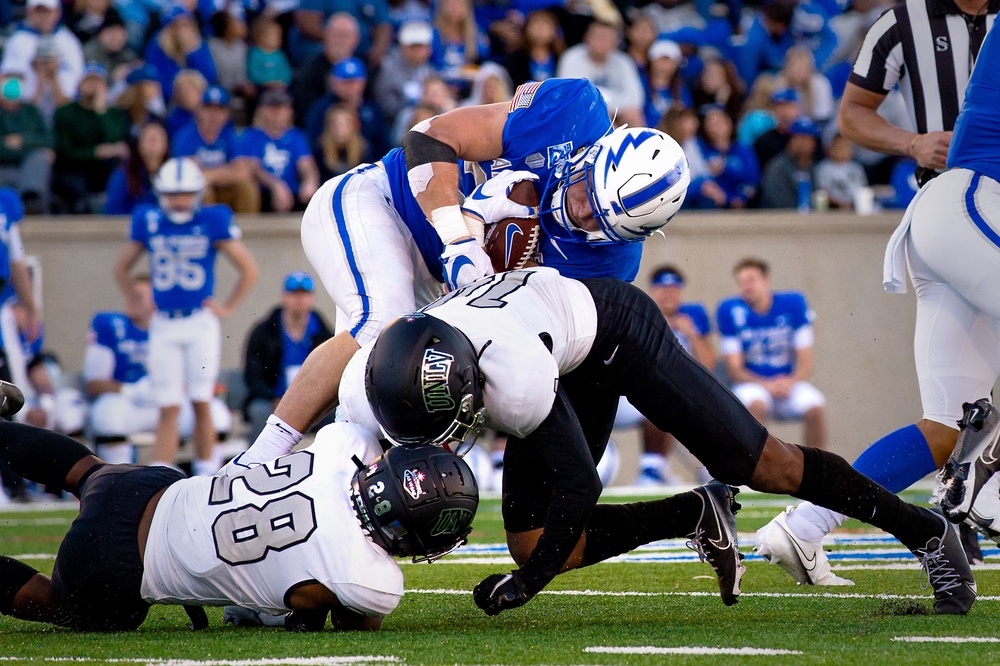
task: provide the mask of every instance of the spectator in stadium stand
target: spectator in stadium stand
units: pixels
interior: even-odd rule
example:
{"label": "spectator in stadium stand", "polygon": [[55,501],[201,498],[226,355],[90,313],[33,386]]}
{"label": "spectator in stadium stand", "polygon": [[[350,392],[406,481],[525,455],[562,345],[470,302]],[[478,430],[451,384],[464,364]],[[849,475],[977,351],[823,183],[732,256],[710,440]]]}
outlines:
{"label": "spectator in stadium stand", "polygon": [[246,155],[242,142],[231,122],[231,96],[222,86],[212,86],[206,90],[194,116],[194,120],[171,137],[171,157],[192,157],[201,169],[206,181],[205,204],[222,203],[232,208],[235,213],[257,213],[261,210],[260,192],[254,180],[250,161],[241,158]]}
{"label": "spectator in stadium stand", "polygon": [[[314,281],[308,273],[297,271],[288,274],[284,280],[280,305],[272,310],[266,318],[255,323],[249,335],[245,353],[244,378],[247,388],[247,396],[244,405],[244,415],[250,427],[248,441],[255,441],[281,397],[311,351],[332,337],[333,333],[323,317],[315,310]],[[327,418],[322,420],[320,426],[331,422],[334,412]]]}
{"label": "spectator in stadium stand", "polygon": [[431,59],[431,63],[439,74],[463,96],[469,89],[469,71],[489,56],[490,44],[476,22],[471,0],[439,0],[434,15],[434,40]]}
{"label": "spectator in stadium stand", "polygon": [[781,70],[788,49],[796,45],[806,46],[814,54],[817,67],[824,68],[837,43],[836,35],[829,26],[828,18],[820,6],[813,2],[800,3],[796,0],[765,0],[745,36],[735,39],[734,58],[738,74],[749,87],[761,73],[776,73]]}
{"label": "spectator in stadium stand", "polygon": [[25,211],[30,214],[40,214],[49,212],[51,171],[54,158],[52,133],[38,108],[23,96],[24,75],[17,71],[0,70],[0,186],[14,188],[22,198]]}
{"label": "spectator in stadium stand", "polygon": [[246,66],[248,80],[259,87],[276,86],[286,87],[290,85],[292,76],[290,64],[282,48],[283,33],[280,24],[269,16],[263,14],[255,20],[252,27],[253,46],[249,50]]}
{"label": "spectator in stadium stand", "polygon": [[138,53],[128,45],[128,35],[124,22],[119,14],[109,12],[100,26],[93,38],[86,42],[83,47],[83,53],[86,62],[100,64],[108,71],[112,87],[122,85],[138,59]]}
{"label": "spectator in stadium stand", "polygon": [[[305,63],[324,49],[326,37],[322,26],[338,13],[346,12],[354,18],[357,24],[359,40],[356,53],[363,55],[370,67],[377,68],[388,51],[393,39],[392,26],[389,20],[389,8],[386,0],[357,0],[347,3],[336,0],[300,0],[299,7],[294,14],[294,26],[291,32],[289,48],[294,63]],[[336,62],[345,57],[356,54],[352,51],[330,62]]]}
{"label": "spectator in stadium stand", "polygon": [[770,98],[770,112],[777,124],[774,128],[763,133],[754,141],[753,146],[761,171],[766,170],[767,166],[772,159],[783,152],[789,140],[791,124],[803,114],[798,94],[794,89],[782,88],[774,91]]}
{"label": "spectator in stadium stand", "polygon": [[79,83],[83,75],[84,63],[82,47],[78,38],[66,27],[59,24],[62,13],[60,0],[27,0],[25,20],[15,28],[3,45],[3,56],[0,62],[0,70],[25,72],[24,97],[34,99],[38,86],[38,79],[32,65],[40,45],[45,44],[51,48],[56,61],[53,77],[58,85],[57,87],[66,98],[71,99],[76,95]]}
{"label": "spectator in stadium stand", "polygon": [[217,83],[217,72],[208,47],[202,38],[194,15],[184,7],[179,5],[170,5],[161,13],[161,29],[150,41],[144,53],[144,60],[158,72],[158,79],[166,99],[171,99],[174,79],[182,69],[194,69],[200,72],[209,84]]}
{"label": "spectator in stadium stand", "polygon": [[683,58],[679,44],[668,40],[658,40],[649,49],[649,67],[646,80],[646,100],[644,110],[645,126],[655,127],[665,112],[675,106],[692,106],[693,97],[680,72],[680,68]]}
{"label": "spectator in stadium stand", "polygon": [[316,155],[321,177],[323,181],[346,172],[360,164],[373,162],[377,155],[371,151],[368,143],[358,131],[360,122],[354,109],[346,105],[338,104],[329,108],[326,112],[323,131],[318,140]]}
{"label": "spectator in stadium stand", "polygon": [[130,140],[130,153],[128,158],[112,172],[107,185],[102,213],[106,215],[130,215],[135,207],[140,204],[156,205],[156,198],[152,188],[151,180],[169,156],[169,137],[163,124],[157,120],[149,120],[139,129],[137,138]]}
{"label": "spectator in stadium stand", "polygon": [[568,48],[559,59],[556,76],[560,78],[585,78],[595,85],[603,95],[610,109],[617,109],[615,120],[617,125],[644,126],[643,108],[645,99],[642,82],[635,64],[630,57],[618,48],[621,38],[621,30],[618,25],[596,21],[587,28],[583,43]]}
{"label": "spectator in stadium stand", "polygon": [[746,98],[746,87],[739,78],[731,61],[724,59],[720,54],[702,55],[702,69],[692,85],[693,106],[697,108],[707,104],[717,104],[723,106],[734,121],[740,118]]}
{"label": "spectator in stadium stand", "polygon": [[510,101],[513,91],[511,80],[506,70],[501,66],[492,62],[486,62],[477,70],[473,79],[472,91],[467,99],[461,102],[461,106],[473,106],[486,104],[501,103]]}
{"label": "spectator in stadium stand", "polygon": [[35,85],[33,94],[30,99],[41,111],[47,122],[51,123],[56,109],[60,106],[69,102],[74,98],[74,92],[67,92],[60,75],[61,59],[54,41],[50,36],[40,40],[31,63],[31,72],[34,76]]}
{"label": "spectator in stadium stand", "polygon": [[[458,104],[452,87],[442,78],[436,74],[427,76],[424,80],[420,99],[413,105],[400,112],[392,129],[392,140],[394,146],[399,146],[403,135],[417,123],[423,120],[456,108]],[[426,115],[428,111],[431,111],[430,116]]]}
{"label": "spectator in stadium stand", "polygon": [[360,122],[360,131],[374,154],[381,155],[387,152],[386,137],[388,129],[383,111],[375,101],[366,98],[367,70],[362,60],[352,56],[335,64],[327,78],[327,92],[313,103],[306,116],[305,131],[311,149],[318,155],[319,138],[324,129],[327,110],[336,104],[346,105],[354,110]]}
{"label": "spectator in stadium stand", "polygon": [[816,172],[816,187],[828,194],[830,208],[853,210],[855,198],[860,189],[868,186],[866,174],[861,164],[854,160],[854,144],[840,133],[833,136],[827,149],[827,157],[819,162]]}
{"label": "spectator in stadium stand", "polygon": [[208,39],[209,49],[216,67],[219,78],[219,84],[233,95],[243,98],[255,96],[255,89],[249,81],[247,73],[248,46],[246,41],[248,32],[247,25],[244,20],[228,11],[219,11],[212,15],[212,21],[214,36]]}
{"label": "spectator in stadium stand", "polygon": [[807,116],[802,116],[789,127],[790,138],[784,151],[769,162],[764,172],[761,188],[761,206],[765,208],[793,209],[803,205],[809,207],[812,203],[800,201],[800,181],[807,181],[810,198],[816,184],[816,154],[819,144],[819,127]]}
{"label": "spectator in stadium stand", "polygon": [[292,125],[292,97],[283,89],[271,88],[261,94],[255,116],[254,126],[246,129],[242,136],[244,160],[249,160],[251,169],[262,195],[262,210],[270,212],[286,212],[296,209],[303,209],[320,185],[318,167],[309,147],[308,141],[304,133]]}
{"label": "spectator in stadium stand", "polygon": [[551,9],[541,9],[530,13],[525,21],[523,46],[508,58],[507,65],[514,87],[530,81],[543,81],[555,76],[558,60],[566,48],[558,18]]}
{"label": "spectator in stadium stand", "polygon": [[172,137],[194,120],[195,114],[201,103],[202,98],[208,88],[208,83],[198,70],[186,69],[180,71],[174,79],[173,94],[169,101],[167,114],[164,120],[168,132]]}
{"label": "spectator in stadium stand", "polygon": [[105,24],[111,23],[124,26],[124,23],[119,12],[112,4],[111,0],[76,0],[66,17],[65,24],[76,36],[84,47],[90,41],[95,38]]}
{"label": "spectator in stadium stand", "polygon": [[[688,163],[692,180],[707,175],[708,170],[697,139],[700,128],[700,118],[694,109],[682,107],[678,107],[668,110],[661,119],[658,128],[673,138],[683,149]],[[689,192],[692,191],[689,185]]]}
{"label": "spectator in stadium stand", "polygon": [[139,129],[152,119],[162,122],[166,112],[165,105],[157,71],[148,65],[143,65],[130,71],[125,80],[126,86],[125,90],[120,93],[115,101],[115,105],[124,110],[130,122],[130,135],[134,137],[138,134]]}
{"label": "spectator in stadium stand", "polygon": [[701,132],[698,140],[701,156],[705,161],[708,172],[704,177],[693,178],[688,190],[694,208],[720,208],[733,209],[746,207],[755,194],[760,178],[760,171],[753,149],[735,142],[734,123],[722,106],[710,105],[701,109]]}
{"label": "spectator in stadium stand", "polygon": [[314,101],[323,95],[326,88],[327,78],[331,69],[335,64],[355,55],[360,41],[360,30],[357,19],[347,12],[338,12],[328,18],[324,27],[322,52],[313,56],[295,69],[291,91],[294,99],[296,124],[300,126],[304,124],[309,109]]}
{"label": "spectator in stadium stand", "polygon": [[103,194],[112,171],[129,153],[127,142],[129,134],[128,118],[122,109],[107,106],[107,74],[99,65],[91,65],[86,68],[77,100],[61,107],[55,113],[54,126],[56,159],[54,190],[61,195],[65,209],[72,213],[92,213],[91,199],[93,194]]}
{"label": "spectator in stadium stand", "polygon": [[373,97],[377,99],[383,111],[387,124],[391,127],[401,110],[410,105],[416,103],[420,96],[424,78],[434,71],[429,63],[433,39],[433,30],[428,22],[410,22],[401,26],[398,35],[398,46],[392,48],[383,61],[382,66],[374,80]]}
{"label": "spectator in stadium stand", "polygon": [[650,58],[649,53],[650,49],[658,39],[658,32],[653,21],[647,14],[640,12],[631,21],[625,31],[626,52],[633,60],[644,82],[648,81],[649,67]]}
{"label": "spectator in stadium stand", "polygon": [[814,55],[807,47],[798,46],[788,49],[782,69],[778,74],[776,83],[779,88],[791,88],[797,92],[800,102],[802,113],[821,125],[834,117],[836,107],[830,82],[823,74],[816,71]]}

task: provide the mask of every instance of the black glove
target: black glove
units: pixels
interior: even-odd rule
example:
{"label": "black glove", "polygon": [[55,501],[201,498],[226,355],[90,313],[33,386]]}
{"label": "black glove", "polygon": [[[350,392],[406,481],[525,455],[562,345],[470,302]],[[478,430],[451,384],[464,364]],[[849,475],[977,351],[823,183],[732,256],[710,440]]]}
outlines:
{"label": "black glove", "polygon": [[474,602],[488,615],[493,616],[498,615],[501,611],[519,607],[527,603],[535,594],[527,590],[523,578],[516,570],[508,574],[495,574],[487,577],[476,586],[473,591]]}

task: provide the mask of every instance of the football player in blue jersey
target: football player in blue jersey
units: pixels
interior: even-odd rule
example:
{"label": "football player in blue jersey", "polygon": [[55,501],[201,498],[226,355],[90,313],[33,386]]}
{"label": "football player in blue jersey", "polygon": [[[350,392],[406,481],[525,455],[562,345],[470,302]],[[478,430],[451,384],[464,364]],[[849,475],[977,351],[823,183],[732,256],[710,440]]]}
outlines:
{"label": "football player in blue jersey", "polygon": [[[160,413],[147,370],[149,327],[156,309],[149,277],[144,274],[132,277],[130,295],[125,300],[125,311],[105,311],[96,313],[92,319],[83,364],[83,373],[87,395],[94,400],[89,409],[89,423],[95,446],[95,454],[108,462],[116,464],[135,462],[134,446],[127,442],[128,437],[137,433],[155,431]],[[224,402],[216,396],[211,399],[212,423],[221,436],[231,431],[232,416]],[[193,434],[194,414],[190,401],[183,400],[179,418],[179,436],[187,438]]]}
{"label": "football player in blue jersey", "polygon": [[[0,339],[19,340],[18,327],[12,307],[14,302],[19,302],[23,310],[23,327],[29,342],[34,341],[40,333],[41,323],[35,303],[30,274],[25,261],[25,252],[19,231],[19,225],[24,216],[22,203],[16,191],[9,188],[0,188],[0,284]],[[0,378],[26,384],[28,379],[25,371],[26,361],[20,344],[12,344],[5,347],[0,358]]]}
{"label": "football player in blue jersey", "polygon": [[[212,422],[210,404],[219,370],[221,341],[219,320],[230,315],[247,294],[257,277],[257,264],[241,240],[241,233],[228,207],[220,205],[201,206],[201,200],[205,185],[204,175],[191,158],[174,158],[163,165],[153,182],[160,206],[140,206],[133,213],[129,240],[123,248],[115,267],[115,278],[126,299],[132,292],[130,270],[142,254],[148,252],[153,293],[158,310],[149,327],[149,373],[160,412],[153,455],[154,463],[172,464],[179,444],[178,419],[182,399],[191,399],[195,414],[194,444],[196,456],[192,466],[195,475],[212,474],[221,466],[213,455],[216,432]],[[220,252],[227,257],[238,273],[238,280],[229,298],[223,304],[214,298],[216,254]]]}
{"label": "football player in blue jersey", "polygon": [[[1000,89],[994,65],[1000,62],[1000,37],[994,29],[986,37],[968,85],[963,107],[953,133],[948,160],[949,170],[918,190],[887,248],[884,265],[884,287],[890,293],[905,293],[907,271],[917,296],[914,354],[923,412],[922,420],[891,432],[872,444],[854,463],[854,467],[891,491],[899,492],[943,465],[941,503],[946,514],[957,523],[964,520],[994,540],[1000,535],[1000,479],[995,475],[1000,417],[991,402],[991,391],[1000,373],[1000,290],[1000,175]],[[779,515],[758,532],[758,545],[764,540],[770,559],[803,582],[815,582],[816,570],[829,566],[820,543],[823,537],[845,521],[843,515],[805,503]]]}
{"label": "football player in blue jersey", "polygon": [[[337,336],[312,352],[260,436],[276,440],[295,438],[335,405],[341,375],[351,356],[395,317],[440,296],[443,282],[455,288],[494,271],[482,245],[485,225],[509,217],[531,217],[536,210],[510,201],[506,194],[515,183],[530,178],[541,192],[541,220],[545,233],[540,243],[540,262],[573,277],[600,275],[632,280],[637,273],[642,240],[667,222],[681,205],[690,177],[682,150],[663,133],[645,128],[613,130],[606,103],[597,88],[584,79],[554,79],[519,86],[511,102],[460,108],[416,125],[404,138],[403,147],[390,152],[376,164],[363,165],[324,184],[310,202],[302,221],[304,251],[338,307]],[[460,182],[468,196],[460,206]]]}
{"label": "football player in blue jersey", "polygon": [[733,271],[741,295],[722,300],[717,309],[721,353],[735,393],[761,423],[770,416],[786,419],[802,419],[805,426],[805,445],[815,448],[826,448],[825,398],[808,380],[813,368],[813,347],[812,312],[801,292],[776,292],[772,291],[769,264],[758,258],[746,258],[737,263]]}

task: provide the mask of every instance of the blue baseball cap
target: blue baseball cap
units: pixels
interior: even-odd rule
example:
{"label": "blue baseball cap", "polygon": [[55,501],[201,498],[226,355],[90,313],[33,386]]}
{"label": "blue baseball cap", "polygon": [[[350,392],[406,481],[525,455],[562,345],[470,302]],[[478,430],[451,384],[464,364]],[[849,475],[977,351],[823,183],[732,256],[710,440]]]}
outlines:
{"label": "blue baseball cap", "polygon": [[815,138],[820,138],[820,130],[818,125],[807,116],[800,116],[789,126],[789,135],[806,135]]}
{"label": "blue baseball cap", "polygon": [[367,70],[363,62],[359,58],[351,57],[340,61],[334,65],[331,71],[331,75],[337,78],[344,79],[359,79],[367,77]]}
{"label": "blue baseball cap", "polygon": [[107,70],[101,65],[97,63],[90,63],[85,66],[82,78],[85,78],[89,76],[95,76],[99,77],[103,80],[107,81]]}
{"label": "blue baseball cap", "polygon": [[159,81],[159,72],[152,66],[147,64],[130,71],[126,78],[126,83],[129,85],[140,83],[146,81]]}
{"label": "blue baseball cap", "polygon": [[160,14],[160,24],[164,27],[178,19],[183,18],[194,19],[193,15],[185,6],[178,4],[170,4],[163,8]]}
{"label": "blue baseball cap", "polygon": [[226,89],[216,85],[211,85],[206,90],[203,96],[202,101],[203,105],[208,106],[228,107],[230,103],[230,95]]}
{"label": "blue baseball cap", "polygon": [[799,101],[799,97],[797,91],[793,88],[781,88],[774,91],[770,97],[770,101],[772,104],[783,103],[794,103]]}
{"label": "blue baseball cap", "polygon": [[667,267],[657,270],[653,275],[649,285],[656,287],[679,287],[684,285],[685,281],[683,277],[679,271],[671,267]]}
{"label": "blue baseball cap", "polygon": [[285,292],[303,291],[308,292],[312,292],[314,288],[314,281],[308,273],[301,271],[296,271],[288,274],[285,278],[283,288]]}

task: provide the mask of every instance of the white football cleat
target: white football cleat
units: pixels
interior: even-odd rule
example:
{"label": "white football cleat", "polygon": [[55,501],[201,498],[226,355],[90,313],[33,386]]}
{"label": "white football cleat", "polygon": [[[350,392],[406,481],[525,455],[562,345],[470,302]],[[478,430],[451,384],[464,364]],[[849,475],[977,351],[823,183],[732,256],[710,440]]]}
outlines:
{"label": "white football cleat", "polygon": [[791,533],[786,522],[786,515],[795,508],[789,507],[756,532],[756,543],[754,550],[771,564],[777,565],[794,577],[799,584],[833,586],[853,586],[854,582],[836,575],[832,573],[828,559],[820,544],[800,540]]}

